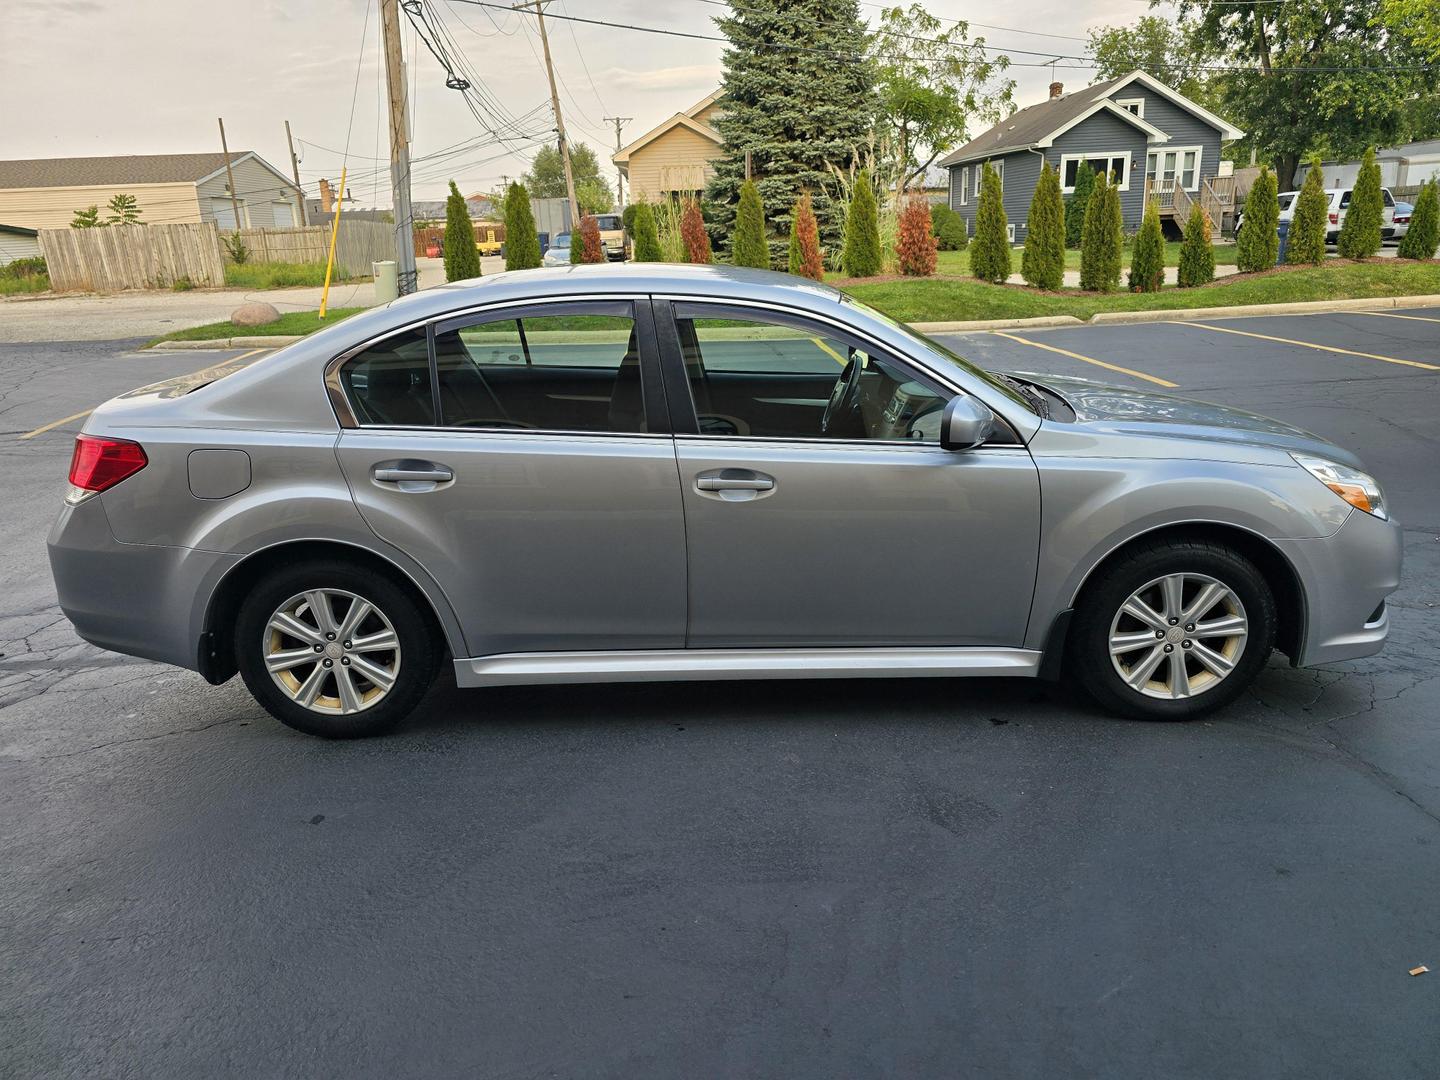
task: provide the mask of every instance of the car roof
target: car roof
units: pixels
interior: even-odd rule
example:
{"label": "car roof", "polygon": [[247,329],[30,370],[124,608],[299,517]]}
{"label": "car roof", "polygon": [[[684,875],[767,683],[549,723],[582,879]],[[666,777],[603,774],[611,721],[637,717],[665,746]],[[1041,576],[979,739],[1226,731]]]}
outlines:
{"label": "car roof", "polygon": [[[801,305],[807,300],[839,301],[841,294],[834,287],[773,271],[718,265],[638,262],[573,265],[513,271],[438,285],[386,305],[391,310],[441,299],[452,305],[538,295],[546,298],[613,290],[618,292],[681,293],[720,299],[768,298],[778,300],[786,298]],[[456,292],[468,292],[474,296],[458,297]]]}

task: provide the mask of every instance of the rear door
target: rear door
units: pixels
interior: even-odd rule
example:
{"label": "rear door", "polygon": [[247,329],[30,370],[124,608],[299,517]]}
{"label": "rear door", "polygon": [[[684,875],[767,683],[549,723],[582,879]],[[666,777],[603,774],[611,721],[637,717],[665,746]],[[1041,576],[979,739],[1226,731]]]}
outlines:
{"label": "rear door", "polygon": [[668,421],[658,375],[653,325],[648,298],[521,305],[443,321],[377,342],[345,359],[332,376],[356,415],[339,440],[338,456],[359,508],[377,535],[418,559],[445,590],[459,616],[472,656],[519,652],[682,647],[686,614],[686,575],[683,512]]}

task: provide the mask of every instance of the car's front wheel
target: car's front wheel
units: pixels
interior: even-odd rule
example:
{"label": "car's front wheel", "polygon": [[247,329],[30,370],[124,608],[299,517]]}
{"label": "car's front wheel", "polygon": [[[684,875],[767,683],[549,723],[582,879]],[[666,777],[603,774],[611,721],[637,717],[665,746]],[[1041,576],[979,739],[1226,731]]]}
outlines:
{"label": "car's front wheel", "polygon": [[1156,543],[1131,551],[1100,571],[1086,589],[1076,613],[1069,660],[1070,671],[1101,705],[1119,714],[1148,719],[1188,719],[1220,708],[1240,695],[1264,666],[1274,642],[1277,615],[1273,595],[1255,566],[1236,551],[1217,543],[1175,540]]}
{"label": "car's front wheel", "polygon": [[436,640],[419,606],[409,593],[380,575],[343,562],[316,561],[290,567],[263,580],[247,596],[238,613],[235,637],[238,667],[251,694],[276,718],[301,732],[331,738],[357,738],[387,732],[410,713],[431,684],[440,658]]}

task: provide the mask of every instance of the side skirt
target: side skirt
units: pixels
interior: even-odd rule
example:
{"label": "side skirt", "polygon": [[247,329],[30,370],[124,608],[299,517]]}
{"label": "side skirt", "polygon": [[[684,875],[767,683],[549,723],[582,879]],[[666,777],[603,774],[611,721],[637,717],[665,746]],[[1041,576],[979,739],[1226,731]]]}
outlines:
{"label": "side skirt", "polygon": [[841,648],[705,649],[516,653],[455,660],[456,681],[460,687],[557,683],[834,678],[886,678],[952,676],[1037,676],[1043,653],[1026,649],[957,647],[953,648]]}

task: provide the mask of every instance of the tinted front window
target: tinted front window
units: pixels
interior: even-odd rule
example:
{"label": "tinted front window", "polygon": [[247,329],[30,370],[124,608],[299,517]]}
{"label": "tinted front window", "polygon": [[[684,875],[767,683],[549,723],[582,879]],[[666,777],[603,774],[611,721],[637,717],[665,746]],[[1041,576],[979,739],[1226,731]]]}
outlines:
{"label": "tinted front window", "polygon": [[615,215],[602,215],[597,218],[598,228],[602,231],[615,231],[621,229],[621,220],[619,216]]}
{"label": "tinted front window", "polygon": [[345,363],[341,370],[341,380],[360,423],[370,425],[431,426],[435,422],[425,329],[421,328],[401,333],[369,347]]}

